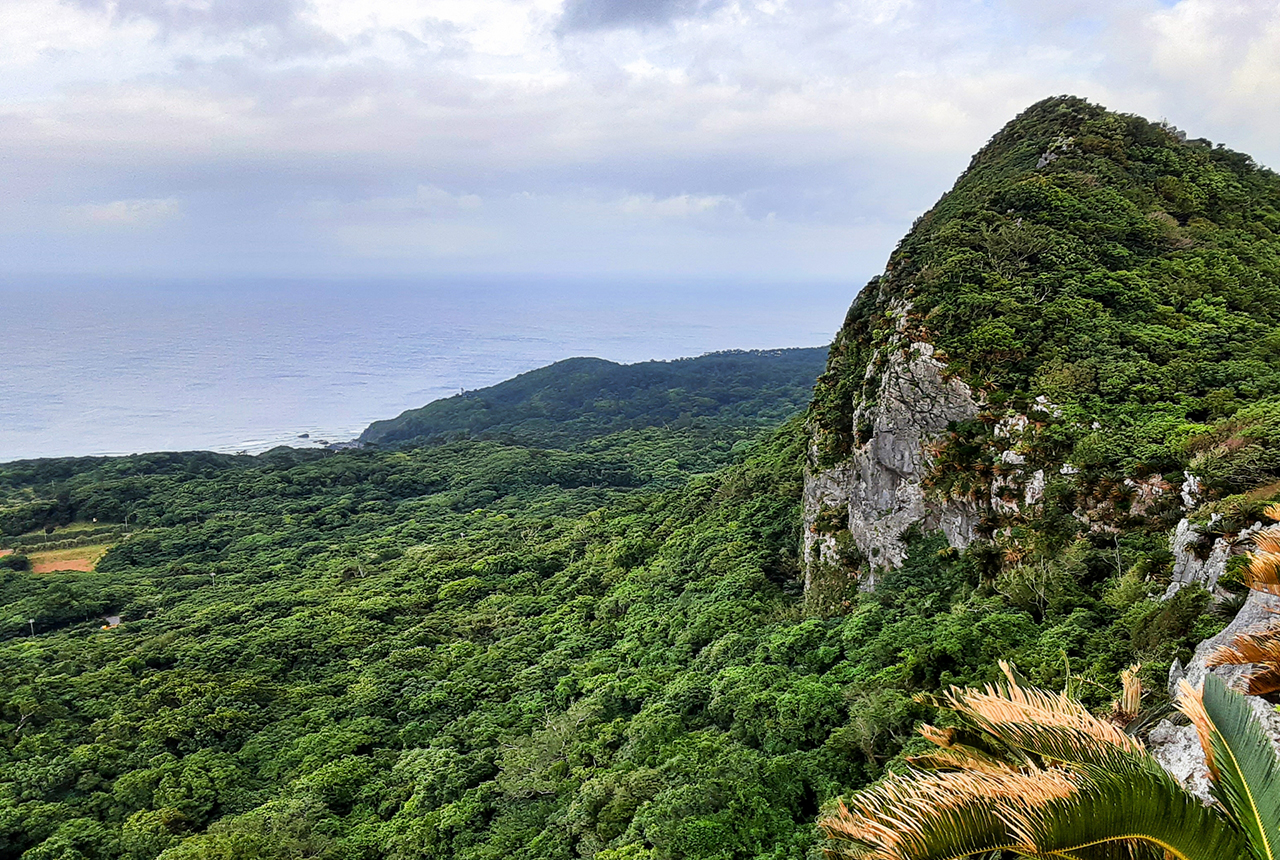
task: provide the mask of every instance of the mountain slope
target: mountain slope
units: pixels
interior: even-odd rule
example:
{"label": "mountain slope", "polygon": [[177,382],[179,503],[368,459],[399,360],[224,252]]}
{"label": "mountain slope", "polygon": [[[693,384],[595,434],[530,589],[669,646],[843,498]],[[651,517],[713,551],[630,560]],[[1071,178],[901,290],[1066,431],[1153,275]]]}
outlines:
{"label": "mountain slope", "polygon": [[759,351],[728,351],[672,361],[653,361],[623,365],[596,358],[571,358],[520,375],[497,385],[439,400],[390,420],[374,422],[360,437],[361,442],[387,444],[413,440],[423,444],[478,437],[548,447],[565,447],[602,435],[647,427],[685,426],[696,419],[736,427],[761,427],[780,422],[803,409],[826,356],[822,347]]}
{"label": "mountain slope", "polygon": [[916,224],[851,308],[816,388],[810,421],[813,441],[806,505],[811,571],[828,564],[837,582],[902,563],[907,528],[942,529],[955,548],[980,541],[1017,562],[1046,558],[1077,540],[1136,530],[1164,534],[1184,512],[1179,489],[1190,474],[1196,503],[1249,491],[1280,476],[1280,178],[1243,155],[1137,117],[1116,114],[1077,98],[1058,97],[1035,104],[995,135],[949,192]]}

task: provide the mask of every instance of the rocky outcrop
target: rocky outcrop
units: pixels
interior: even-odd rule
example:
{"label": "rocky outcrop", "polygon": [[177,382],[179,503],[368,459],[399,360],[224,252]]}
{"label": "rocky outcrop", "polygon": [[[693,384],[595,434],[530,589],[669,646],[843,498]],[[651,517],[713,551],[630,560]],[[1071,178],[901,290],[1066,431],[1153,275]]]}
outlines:
{"label": "rocky outcrop", "polygon": [[1187,725],[1176,725],[1168,720],[1162,720],[1150,731],[1147,741],[1148,749],[1165,770],[1192,794],[1206,802],[1211,799],[1211,783],[1203,751],[1194,727]]}
{"label": "rocky outcrop", "polygon": [[[1178,660],[1172,665],[1168,681],[1170,695],[1176,695],[1179,684],[1184,679],[1195,688],[1201,687],[1208,672],[1217,675],[1235,688],[1250,666],[1225,666],[1209,669],[1207,663],[1211,654],[1220,647],[1228,644],[1242,633],[1266,628],[1280,620],[1280,596],[1252,590],[1243,606],[1228,626],[1218,634],[1200,643],[1185,668]],[[1163,720],[1150,732],[1148,740],[1151,753],[1185,788],[1205,800],[1209,800],[1209,778],[1204,756],[1193,727]],[[1175,558],[1173,579],[1165,595],[1166,599],[1193,582],[1213,591],[1233,551],[1232,543],[1221,537],[1216,539],[1206,559],[1198,558],[1191,549],[1199,540],[1199,531],[1185,518],[1175,530],[1171,543]],[[1280,716],[1273,705],[1259,697],[1249,695],[1248,701],[1260,726],[1280,755]],[[1261,524],[1256,523],[1234,542],[1237,550]]]}
{"label": "rocky outcrop", "polygon": [[1164,599],[1170,598],[1182,588],[1191,584],[1199,584],[1211,591],[1216,587],[1219,579],[1225,572],[1231,553],[1231,544],[1224,538],[1220,537],[1215,540],[1207,558],[1201,559],[1194,550],[1200,541],[1202,535],[1191,521],[1185,518],[1178,523],[1170,542],[1170,549],[1175,557],[1171,581],[1164,595]]}
{"label": "rocky outcrop", "polygon": [[[972,540],[979,513],[976,505],[962,501],[928,502],[922,484],[930,463],[928,444],[953,422],[974,417],[980,409],[971,389],[959,379],[946,377],[944,364],[935,357],[933,347],[925,342],[908,340],[899,332],[887,350],[876,395],[869,403],[858,404],[854,412],[854,427],[869,427],[869,433],[844,464],[807,474],[804,495],[805,527],[805,557],[811,561],[806,587],[810,585],[814,562],[848,566],[848,557],[841,558],[840,537],[866,562],[867,576],[861,584],[866,588],[873,584],[875,569],[900,566],[907,556],[903,534],[916,523],[927,530],[940,528],[953,546],[964,547]],[[907,309],[898,307],[902,319]]]}
{"label": "rocky outcrop", "polygon": [[1191,659],[1185,667],[1176,661],[1171,668],[1169,682],[1171,695],[1180,680],[1185,679],[1194,686],[1199,686],[1210,670],[1232,686],[1248,670],[1249,666],[1225,666],[1209,670],[1206,664],[1209,657],[1217,648],[1228,644],[1242,633],[1263,629],[1280,621],[1280,597],[1258,591],[1251,591],[1243,606],[1228,626],[1215,636],[1205,640],[1197,646]]}

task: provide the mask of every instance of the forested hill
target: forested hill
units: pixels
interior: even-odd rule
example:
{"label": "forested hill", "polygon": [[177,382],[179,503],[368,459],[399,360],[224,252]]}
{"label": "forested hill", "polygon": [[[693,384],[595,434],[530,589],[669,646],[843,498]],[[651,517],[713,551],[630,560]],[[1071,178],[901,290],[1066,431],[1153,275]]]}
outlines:
{"label": "forested hill", "polygon": [[1086,552],[1097,576],[1112,540],[1168,550],[1168,533],[1183,519],[1225,515],[1219,533],[1234,534],[1280,489],[1280,178],[1241,153],[1137,116],[1114,113],[1077,97],[1056,97],[1034,104],[994,135],[947,194],[922,216],[853,305],[833,344],[810,414],[814,453],[806,505],[810,552],[828,566],[835,587],[901,560],[907,550],[900,538],[911,525],[943,529],[952,547],[990,552],[993,573],[1012,577],[1059,566],[1068,547]]}
{"label": "forested hill", "polygon": [[371,425],[360,437],[361,442],[386,444],[411,440],[422,444],[463,439],[490,439],[549,447],[565,447],[606,434],[649,427],[682,427],[701,419],[722,427],[759,428],[780,422],[803,409],[811,396],[814,381],[823,368],[827,353],[826,347],[751,351],[727,351],[671,361],[651,361],[625,365],[596,358],[571,358],[518,376],[494,386],[449,397]]}

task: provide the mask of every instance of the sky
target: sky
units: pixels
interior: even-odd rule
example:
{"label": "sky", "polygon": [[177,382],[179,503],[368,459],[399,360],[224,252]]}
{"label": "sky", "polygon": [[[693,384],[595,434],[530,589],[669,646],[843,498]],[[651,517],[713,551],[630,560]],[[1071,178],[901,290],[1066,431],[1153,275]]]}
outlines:
{"label": "sky", "polygon": [[898,238],[948,188],[974,151],[1020,110],[1044,97],[1066,93],[1175,125],[1280,167],[1280,3],[1254,0],[951,0],[3,0],[0,11],[0,274],[86,274],[131,277],[233,277],[504,274],[778,280],[864,279],[880,270]]}

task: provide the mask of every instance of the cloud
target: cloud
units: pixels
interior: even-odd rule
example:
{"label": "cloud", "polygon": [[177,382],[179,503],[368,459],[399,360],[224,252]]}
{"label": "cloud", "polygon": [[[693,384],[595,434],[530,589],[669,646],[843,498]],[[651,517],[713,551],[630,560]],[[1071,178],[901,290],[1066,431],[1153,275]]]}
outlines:
{"label": "cloud", "polygon": [[693,17],[713,11],[722,5],[721,0],[567,0],[560,21],[560,31],[585,31],[627,27],[661,26],[678,19]]}
{"label": "cloud", "polygon": [[60,265],[218,272],[442,271],[591,270],[834,276],[843,270],[854,283],[874,273],[913,218],[933,203],[991,134],[1032,101],[1064,91],[1156,118],[1280,165],[1280,16],[1273,0],[1075,0],[1047,5],[1027,0],[265,0],[9,0],[0,5],[0,183],[0,257],[13,269]]}
{"label": "cloud", "polygon": [[139,199],[118,200],[105,203],[89,203],[68,207],[65,211],[68,222],[74,225],[101,228],[147,228],[175,219],[181,215],[181,206],[177,198]]}

